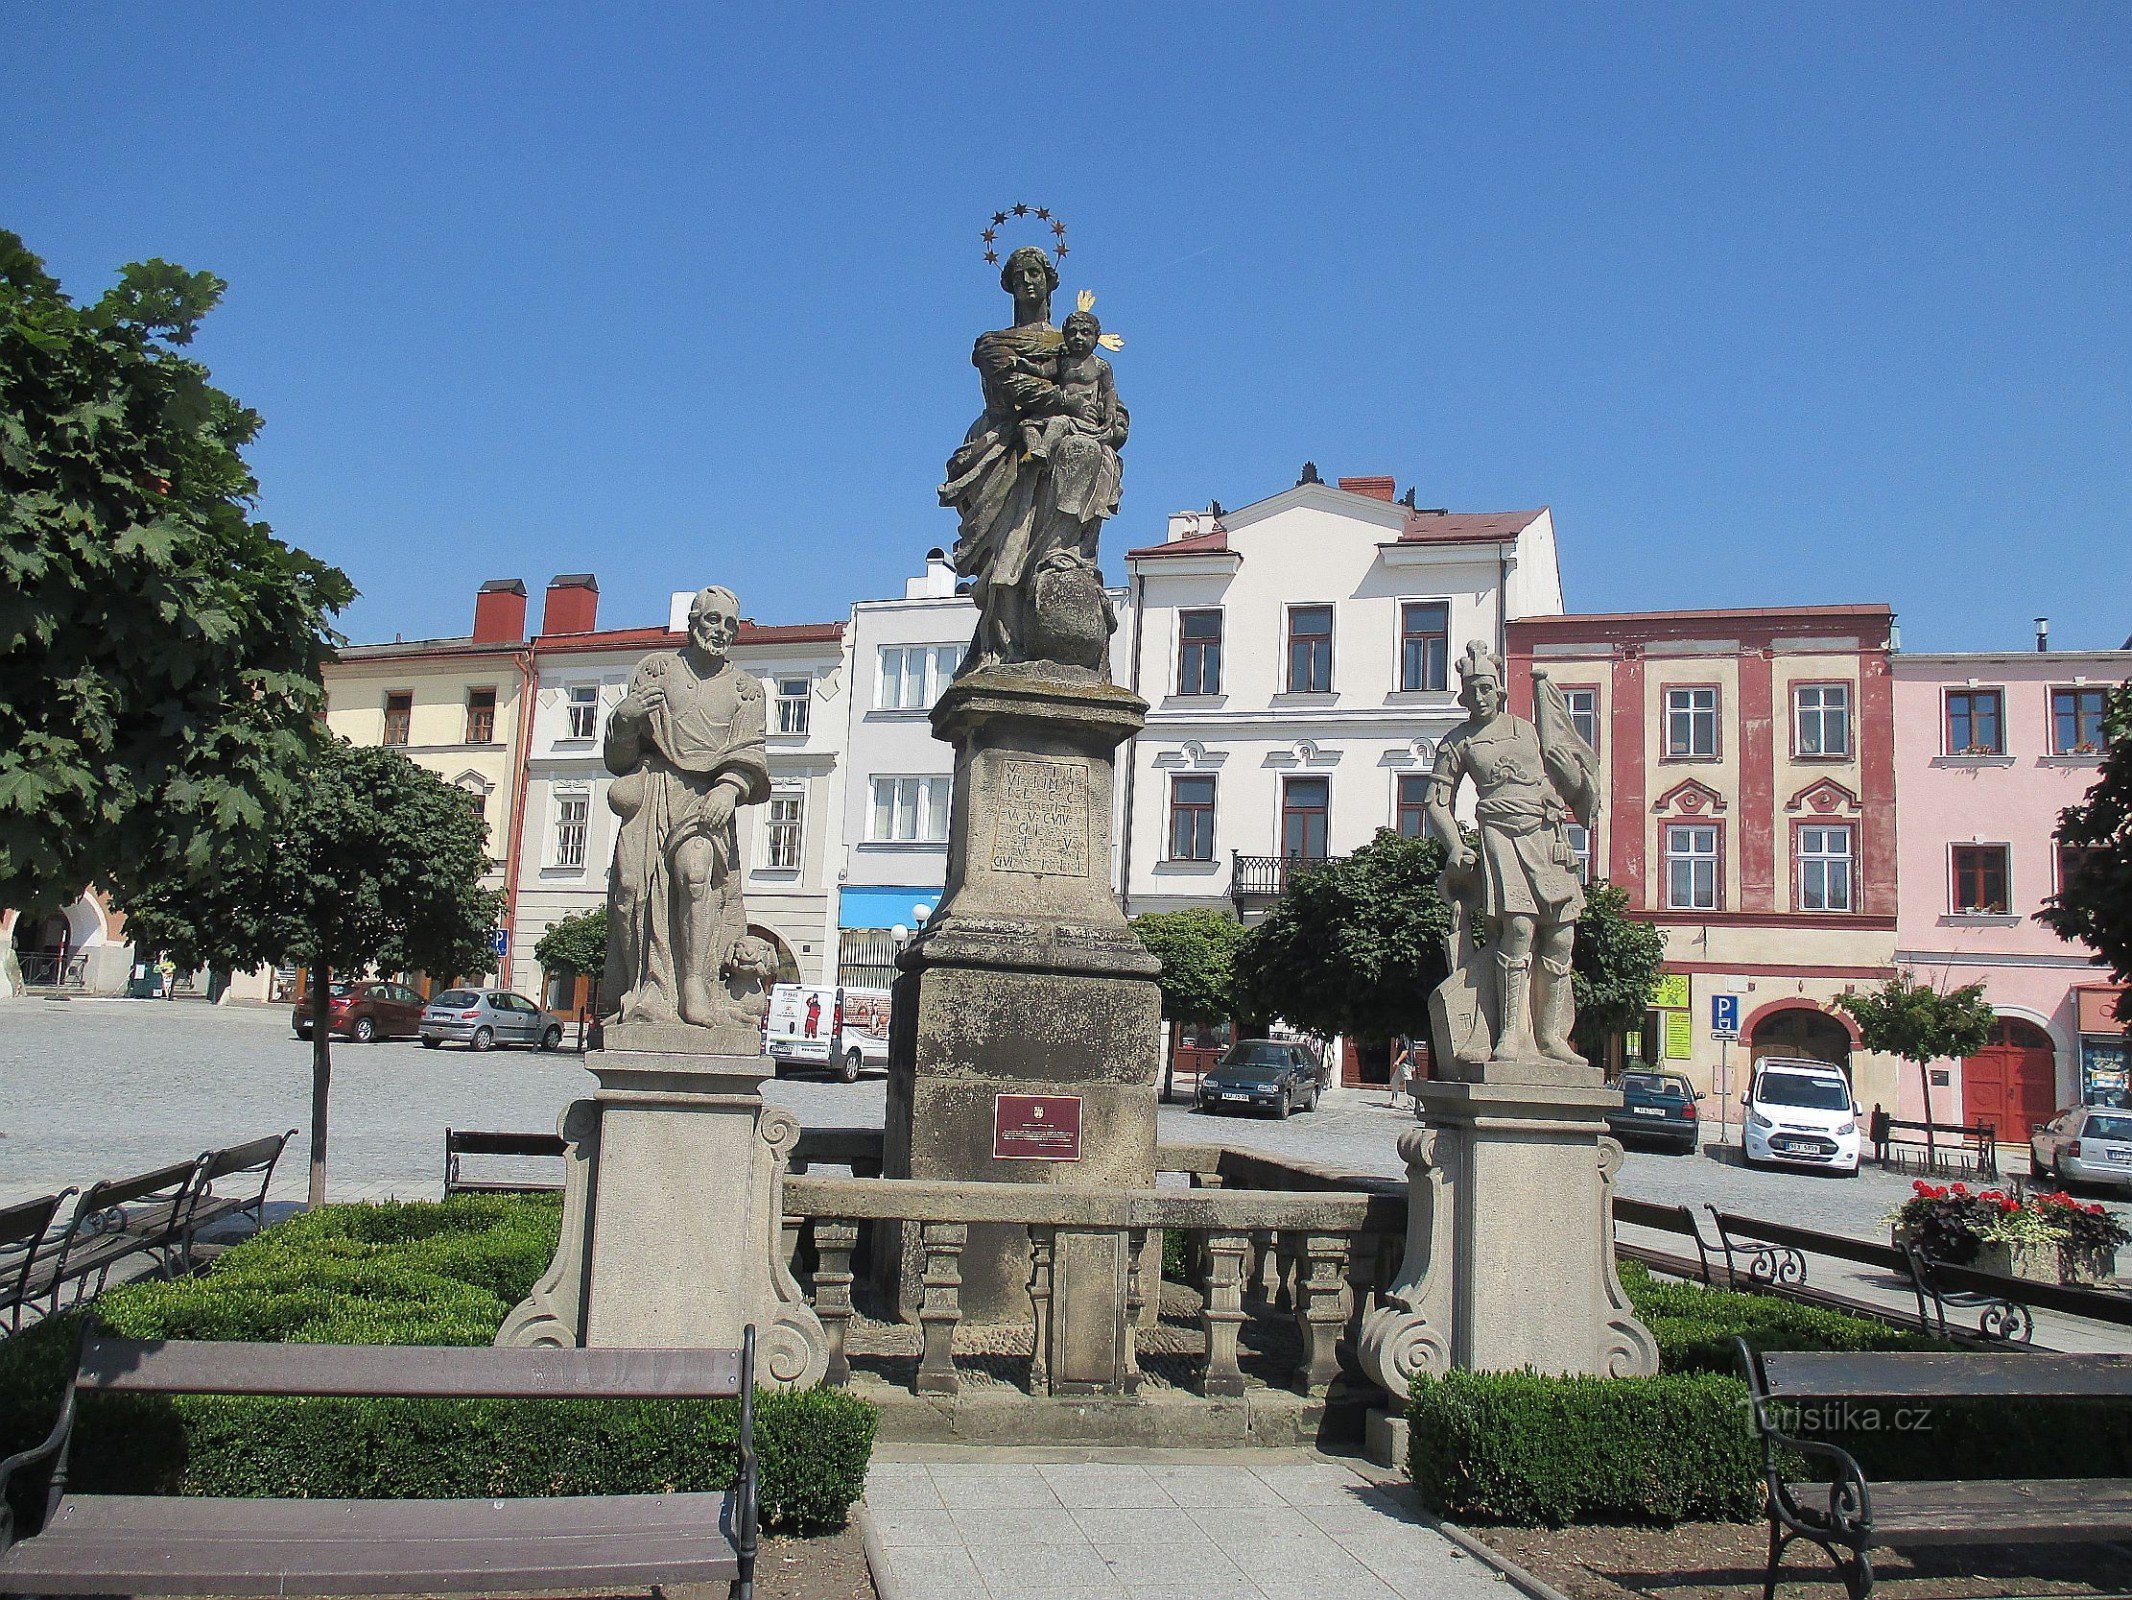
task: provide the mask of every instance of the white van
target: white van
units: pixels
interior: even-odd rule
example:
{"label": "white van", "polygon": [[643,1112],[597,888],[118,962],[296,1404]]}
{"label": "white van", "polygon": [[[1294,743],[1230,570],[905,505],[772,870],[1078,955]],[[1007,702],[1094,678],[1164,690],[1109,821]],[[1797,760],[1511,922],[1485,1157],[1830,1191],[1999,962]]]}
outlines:
{"label": "white van", "polygon": [[843,1083],[855,1082],[864,1067],[887,1067],[890,994],[886,989],[851,988],[828,985],[780,984],[773,988],[768,1019],[768,1052],[779,1065],[816,1066],[833,1072]]}
{"label": "white van", "polygon": [[1857,1174],[1861,1152],[1860,1111],[1846,1073],[1827,1062],[1767,1056],[1756,1062],[1746,1108],[1744,1154],[1747,1165],[1784,1164]]}

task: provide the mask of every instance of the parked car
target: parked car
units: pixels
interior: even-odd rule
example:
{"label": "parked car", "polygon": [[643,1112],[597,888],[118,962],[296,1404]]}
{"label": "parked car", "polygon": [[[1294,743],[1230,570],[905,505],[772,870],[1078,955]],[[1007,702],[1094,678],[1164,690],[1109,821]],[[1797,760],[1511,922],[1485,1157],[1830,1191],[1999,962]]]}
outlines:
{"label": "parked car", "polygon": [[1748,1167],[1776,1164],[1818,1168],[1854,1175],[1858,1172],[1862,1141],[1859,1125],[1860,1110],[1844,1070],[1828,1063],[1796,1058],[1766,1057],[1757,1062],[1747,1098],[1743,1156]]}
{"label": "parked car", "polygon": [[1609,1129],[1617,1138],[1662,1142],[1684,1153],[1695,1153],[1701,1141],[1697,1094],[1684,1077],[1670,1073],[1626,1071],[1618,1086],[1623,1096],[1623,1106],[1607,1114]]}
{"label": "parked car", "polygon": [[1197,1110],[1213,1111],[1270,1109],[1279,1118],[1286,1118],[1294,1109],[1315,1110],[1321,1090],[1318,1061],[1314,1052],[1302,1045],[1258,1038],[1233,1043],[1213,1069],[1202,1078],[1198,1089]]}
{"label": "parked car", "polygon": [[2062,1183],[2080,1182],[2132,1187],[2132,1113],[2103,1107],[2079,1106],[2064,1111],[2051,1121],[2034,1127],[2031,1138],[2032,1169],[2035,1175]]}
{"label": "parked car", "polygon": [[[380,980],[357,980],[332,983],[329,989],[328,1032],[365,1044],[379,1038],[413,1038],[421,1031],[423,1003],[418,993],[404,985]],[[299,997],[292,1010],[292,1027],[299,1038],[310,1039],[312,1031],[311,996],[307,993]]]}
{"label": "parked car", "polygon": [[779,1066],[806,1065],[825,1067],[845,1083],[855,1082],[865,1067],[887,1068],[891,992],[883,988],[842,987],[834,985],[779,984],[774,987],[766,1022],[766,1049]]}
{"label": "parked car", "polygon": [[514,992],[496,990],[450,989],[436,996],[421,1014],[420,1035],[425,1048],[438,1049],[448,1040],[466,1043],[472,1050],[485,1051],[499,1045],[518,1044],[552,1051],[560,1046],[564,1031],[562,1019]]}

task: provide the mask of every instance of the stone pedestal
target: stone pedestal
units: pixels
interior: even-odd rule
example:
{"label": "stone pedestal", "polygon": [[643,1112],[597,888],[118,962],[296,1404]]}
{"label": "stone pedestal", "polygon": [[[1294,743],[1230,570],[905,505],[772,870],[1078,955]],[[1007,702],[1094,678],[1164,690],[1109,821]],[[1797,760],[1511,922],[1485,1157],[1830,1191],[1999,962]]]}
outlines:
{"label": "stone pedestal", "polygon": [[1402,1397],[1416,1371],[1534,1369],[1542,1373],[1626,1376],[1656,1372],[1658,1351],[1649,1332],[1634,1316],[1615,1270],[1611,1221],[1612,1182],[1624,1153],[1606,1131],[1605,1112],[1620,1102],[1617,1092],[1590,1084],[1426,1082],[1416,1085],[1418,1125],[1401,1135],[1398,1148],[1410,1171],[1409,1230],[1405,1257],[1395,1282],[1362,1324],[1360,1352],[1366,1371],[1389,1392]]}
{"label": "stone pedestal", "polygon": [[738,1347],[744,1325],[757,1328],[759,1377],[781,1387],[817,1383],[827,1366],[827,1342],[782,1253],[783,1178],[799,1125],[789,1112],[763,1105],[759,1086],[774,1070],[767,1057],[604,1049],[586,1057],[600,1087],[592,1098],[574,1102],[561,1120],[567,1163],[562,1234],[555,1261],[528,1299],[513,1311],[496,1338],[501,1346]]}
{"label": "stone pedestal", "polygon": [[[982,669],[953,683],[931,714],[936,735],[956,748],[946,893],[932,919],[902,957],[896,986],[884,1155],[889,1177],[1147,1188],[1154,1181],[1160,1040],[1159,966],[1129,929],[1112,894],[1113,751],[1143,726],[1145,703],[1086,669],[1044,664]],[[1116,1387],[1118,1333],[1128,1275],[1120,1240],[1078,1239],[1049,1262],[1055,1335],[1054,1386]],[[1026,1228],[978,1224],[962,1258],[962,1310],[971,1322],[1027,1321],[1032,1316],[1030,1243]],[[1079,1135],[1074,1160],[995,1155],[995,1110],[1002,1093],[1077,1101]],[[877,1268],[895,1302],[910,1315],[922,1291],[914,1241],[886,1228]]]}

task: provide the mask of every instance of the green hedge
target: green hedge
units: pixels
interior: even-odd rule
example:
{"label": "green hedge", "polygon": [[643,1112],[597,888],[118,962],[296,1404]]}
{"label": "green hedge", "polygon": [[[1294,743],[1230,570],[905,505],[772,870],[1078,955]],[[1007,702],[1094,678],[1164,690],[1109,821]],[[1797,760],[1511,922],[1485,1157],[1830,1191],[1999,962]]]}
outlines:
{"label": "green hedge", "polygon": [[[1732,1341],[1739,1336],[1757,1350],[1944,1350],[1958,1347],[1867,1319],[1756,1295],[1656,1279],[1634,1262],[1621,1263],[1623,1285],[1659,1345],[1662,1374],[1652,1378],[1608,1379],[1455,1372],[1440,1379],[1417,1379],[1410,1400],[1410,1472],[1423,1499],[1447,1514],[1483,1522],[1672,1521],[1754,1515],[1762,1503],[1762,1459]],[[1873,1480],[2132,1476],[2132,1404],[1977,1400],[1934,1404],[1922,1419],[1910,1407],[1852,1407],[1869,1414],[1861,1426],[1789,1430],[1839,1444]],[[1824,1464],[1788,1463],[1788,1476],[1826,1475]]]}
{"label": "green hedge", "polygon": [[1424,1500],[1447,1514],[1482,1522],[1545,1523],[1746,1518],[1761,1505],[1761,1459],[1743,1413],[1744,1384],[1701,1372],[1624,1380],[1455,1371],[1440,1378],[1418,1377],[1410,1401],[1410,1472]]}
{"label": "green hedge", "polygon": [[[244,1397],[88,1398],[77,1426],[74,1484],[83,1491],[358,1497],[511,1496],[714,1490],[729,1487],[737,1466],[737,1402],[282,1400]],[[560,1208],[554,1197],[463,1196],[439,1203],[328,1207],[291,1220],[228,1252],[203,1278],[123,1286],[95,1305],[99,1321],[126,1336],[334,1343],[485,1345],[553,1258]],[[835,1390],[759,1394],[756,1427],[765,1522],[796,1528],[839,1526],[862,1489],[876,1418],[871,1406]],[[0,1343],[0,1457],[38,1439],[49,1429],[69,1370],[75,1318],[66,1315]]]}

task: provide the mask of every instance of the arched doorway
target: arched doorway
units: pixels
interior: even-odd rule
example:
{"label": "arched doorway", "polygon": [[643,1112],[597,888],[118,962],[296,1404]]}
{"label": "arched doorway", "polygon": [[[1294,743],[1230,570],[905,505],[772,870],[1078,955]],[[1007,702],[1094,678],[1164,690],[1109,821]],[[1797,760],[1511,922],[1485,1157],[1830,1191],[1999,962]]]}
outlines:
{"label": "arched doorway", "polygon": [[1750,1036],[1750,1054],[1753,1061],[1771,1056],[1820,1061],[1849,1071],[1852,1038],[1841,1020],[1817,1008],[1794,1006],[1768,1013],[1754,1022]]}
{"label": "arched doorway", "polygon": [[2027,1137],[2033,1125],[2053,1118],[2058,1108],[2056,1051],[2048,1034],[2034,1023],[2017,1017],[1999,1016],[1994,1026],[1990,1044],[1963,1063],[1963,1122],[1990,1121],[2000,1141],[2017,1143]]}

